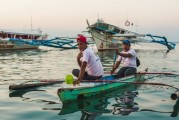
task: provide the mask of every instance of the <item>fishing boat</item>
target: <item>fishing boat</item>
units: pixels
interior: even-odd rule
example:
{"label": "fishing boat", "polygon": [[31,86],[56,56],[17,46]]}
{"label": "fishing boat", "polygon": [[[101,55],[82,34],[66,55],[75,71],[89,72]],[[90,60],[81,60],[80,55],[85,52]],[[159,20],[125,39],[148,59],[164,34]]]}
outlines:
{"label": "fishing boat", "polygon": [[36,40],[43,40],[47,38],[47,35],[42,35],[41,31],[38,33],[36,33],[32,32],[34,33],[22,32],[15,32],[4,30],[0,30],[0,50],[9,50],[26,49],[37,49],[39,45],[33,44],[33,41]]}
{"label": "fishing boat", "polygon": [[[112,91],[120,88],[121,87],[127,86],[131,83],[136,82],[142,82],[146,79],[144,79],[144,74],[138,74],[134,75],[122,78],[115,79],[115,77],[113,76],[105,76],[101,79],[103,80],[95,81],[99,84],[95,84],[95,83],[90,86],[88,81],[87,81],[88,86],[76,87],[72,87],[60,88],[57,93],[59,97],[62,102],[68,102],[77,100],[87,98],[98,95],[105,94]],[[91,80],[90,82],[92,82]]]}
{"label": "fishing boat", "polygon": [[113,49],[117,49],[121,48],[123,40],[125,40],[127,39],[131,41],[131,43],[139,43],[139,42],[143,43],[147,42],[148,43],[158,43],[163,45],[167,47],[169,50],[174,49],[176,44],[172,42],[169,42],[166,37],[153,35],[149,34],[141,34],[124,29],[110,24],[104,22],[103,20],[99,19],[98,18],[97,22],[91,25],[89,23],[87,19],[88,28],[87,26],[88,31],[91,35],[93,40],[94,40],[97,47],[98,51],[101,51]]}

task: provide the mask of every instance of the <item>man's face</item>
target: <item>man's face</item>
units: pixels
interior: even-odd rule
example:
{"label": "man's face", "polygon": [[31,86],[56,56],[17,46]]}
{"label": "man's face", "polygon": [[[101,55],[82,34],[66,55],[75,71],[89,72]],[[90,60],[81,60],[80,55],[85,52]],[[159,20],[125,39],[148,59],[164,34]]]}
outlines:
{"label": "man's face", "polygon": [[78,41],[77,40],[77,44],[80,51],[84,51],[86,48],[87,47],[87,43],[82,42]]}
{"label": "man's face", "polygon": [[130,49],[130,45],[129,44],[125,44],[125,42],[122,46],[124,51],[128,51]]}

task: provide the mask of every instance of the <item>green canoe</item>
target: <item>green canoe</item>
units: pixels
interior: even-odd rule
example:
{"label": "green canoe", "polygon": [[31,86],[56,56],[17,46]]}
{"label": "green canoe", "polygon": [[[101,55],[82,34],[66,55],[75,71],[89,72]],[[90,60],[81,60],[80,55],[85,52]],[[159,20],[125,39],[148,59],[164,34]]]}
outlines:
{"label": "green canoe", "polygon": [[[106,80],[107,81],[111,81],[113,82],[101,82],[101,83],[94,86],[89,87],[71,88],[62,88],[58,89],[57,93],[59,97],[62,102],[66,102],[75,101],[75,100],[87,98],[92,97],[98,95],[107,94],[105,93],[110,92],[112,91],[120,88],[121,87],[127,86],[132,83],[135,82],[143,82],[144,80],[144,74],[138,74],[134,75],[126,77],[113,80]],[[105,81],[105,77],[104,77],[103,81]],[[87,84],[89,84],[88,82]]]}
{"label": "green canoe", "polygon": [[[115,107],[119,105],[118,101],[117,103],[113,105],[113,107],[108,108],[106,107],[110,104],[109,99],[112,98],[121,98],[125,96],[135,99],[133,98],[137,96],[133,96],[138,94],[138,92],[136,92],[136,90],[139,86],[134,84],[130,84],[130,85],[122,87],[119,88],[121,89],[116,89],[110,92],[106,92],[106,93],[101,95],[97,97],[96,96],[88,98],[89,99],[84,99],[71,102],[64,103],[62,104],[62,108],[59,113],[59,115],[71,114],[72,113],[79,111],[88,111],[90,113],[109,113],[113,110],[115,110]],[[129,106],[129,103],[128,104]]]}

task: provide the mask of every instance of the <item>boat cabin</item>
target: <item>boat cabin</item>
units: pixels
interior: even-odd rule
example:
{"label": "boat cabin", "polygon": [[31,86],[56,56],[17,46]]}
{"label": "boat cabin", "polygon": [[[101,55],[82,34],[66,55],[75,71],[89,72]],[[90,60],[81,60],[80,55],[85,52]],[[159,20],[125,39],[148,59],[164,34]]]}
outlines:
{"label": "boat cabin", "polygon": [[133,32],[130,32],[124,29],[117,27],[113,25],[108,24],[100,20],[98,20],[95,24],[91,25],[91,28],[101,31],[106,32],[112,34],[130,34]]}

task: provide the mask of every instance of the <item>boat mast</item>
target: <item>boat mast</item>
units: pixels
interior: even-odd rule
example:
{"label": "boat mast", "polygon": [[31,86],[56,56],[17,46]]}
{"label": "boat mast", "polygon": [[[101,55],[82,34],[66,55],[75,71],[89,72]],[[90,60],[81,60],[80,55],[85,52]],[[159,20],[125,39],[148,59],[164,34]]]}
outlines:
{"label": "boat mast", "polygon": [[31,34],[32,32],[32,14],[31,16]]}

